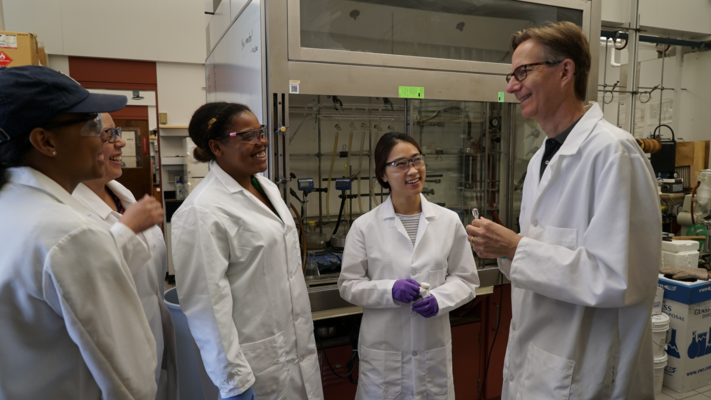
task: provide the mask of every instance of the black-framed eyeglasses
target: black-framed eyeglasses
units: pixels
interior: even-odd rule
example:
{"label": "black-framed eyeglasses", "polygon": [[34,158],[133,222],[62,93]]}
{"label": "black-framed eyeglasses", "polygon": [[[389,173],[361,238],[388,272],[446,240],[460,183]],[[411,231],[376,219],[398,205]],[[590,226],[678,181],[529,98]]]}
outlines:
{"label": "black-framed eyeglasses", "polygon": [[102,139],[107,142],[110,143],[115,143],[117,139],[122,137],[122,131],[121,127],[117,127],[115,128],[108,128],[103,130]]}
{"label": "black-framed eyeglasses", "polygon": [[560,63],[565,60],[561,60],[557,61],[548,61],[535,63],[525,64],[518,66],[513,72],[506,75],[506,83],[510,82],[511,79],[514,78],[519,82],[521,82],[526,79],[529,71],[528,68],[543,65],[555,65]]}
{"label": "black-framed eyeglasses", "polygon": [[404,158],[385,163],[385,167],[390,166],[399,172],[406,172],[409,168],[410,163],[415,169],[419,169],[425,166],[424,155],[420,154],[408,159]]}
{"label": "black-framed eyeglasses", "polygon": [[103,130],[103,122],[100,114],[96,113],[89,113],[77,118],[63,121],[53,122],[44,125],[43,128],[50,130],[54,128],[69,126],[83,122],[84,124],[80,130],[80,135],[87,137],[98,137],[102,136]]}
{"label": "black-framed eyeglasses", "polygon": [[223,135],[216,138],[219,139],[230,137],[240,137],[241,141],[249,143],[250,142],[255,143],[261,140],[265,137],[265,126],[261,125],[259,129],[252,129],[239,132],[234,132]]}

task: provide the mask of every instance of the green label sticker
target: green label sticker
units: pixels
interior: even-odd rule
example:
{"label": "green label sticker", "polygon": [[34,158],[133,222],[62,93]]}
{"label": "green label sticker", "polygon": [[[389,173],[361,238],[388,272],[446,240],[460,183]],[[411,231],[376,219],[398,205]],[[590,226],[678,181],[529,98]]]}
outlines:
{"label": "green label sticker", "polygon": [[498,92],[498,102],[504,102],[504,92]]}
{"label": "green label sticker", "polygon": [[417,87],[399,86],[399,98],[409,98],[424,99],[424,87]]}

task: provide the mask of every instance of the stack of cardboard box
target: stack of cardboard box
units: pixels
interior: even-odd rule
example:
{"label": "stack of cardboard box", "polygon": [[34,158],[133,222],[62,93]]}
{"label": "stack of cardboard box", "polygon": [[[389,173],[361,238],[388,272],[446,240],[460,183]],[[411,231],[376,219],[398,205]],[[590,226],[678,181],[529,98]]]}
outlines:
{"label": "stack of cardboard box", "polygon": [[[13,67],[27,65],[40,65],[40,54],[36,34],[28,33],[0,31],[0,66]],[[42,65],[46,65],[46,57]]]}

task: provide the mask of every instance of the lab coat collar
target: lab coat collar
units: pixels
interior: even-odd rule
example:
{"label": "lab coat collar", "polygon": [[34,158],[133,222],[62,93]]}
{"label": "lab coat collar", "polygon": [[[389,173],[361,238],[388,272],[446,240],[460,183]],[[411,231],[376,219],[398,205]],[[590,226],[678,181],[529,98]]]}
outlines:
{"label": "lab coat collar", "polygon": [[[80,183],[75,190],[74,194],[78,196],[84,204],[97,214],[101,219],[105,220],[115,211],[107,204],[87,186],[82,183]],[[120,199],[123,206],[127,208],[136,202],[134,197],[131,192],[122,185],[114,180],[107,183],[107,185],[112,192]]]}
{"label": "lab coat collar", "polygon": [[596,103],[590,106],[589,106],[586,112],[580,119],[568,136],[556,155],[572,155],[577,153],[582,145],[591,133],[595,125],[603,118],[603,114],[598,104]]}
{"label": "lab coat collar", "polygon": [[[425,199],[424,195],[420,194],[421,202],[422,213],[424,217],[429,220],[437,216],[431,204]],[[385,219],[395,218],[396,216],[392,202],[391,196],[390,194],[383,204],[383,212],[382,216],[384,220]]]}
{"label": "lab coat collar", "polygon": [[111,181],[106,184],[112,192],[120,199],[124,207],[127,208],[135,203],[136,203],[136,199],[131,191],[124,186],[118,182],[114,180]]}
{"label": "lab coat collar", "polygon": [[[278,201],[280,198],[279,193],[273,193],[264,177],[256,175],[257,180],[259,180],[266,195],[269,200],[282,217],[280,218],[275,214],[265,205],[262,202],[255,199],[256,202],[267,211],[267,215],[274,218],[283,224],[288,224],[282,219],[289,215],[289,209],[280,205],[284,203],[283,201]],[[233,194],[243,191],[247,190],[243,187],[227,173],[214,161],[210,161],[210,170],[232,195]],[[249,193],[248,197],[252,195]]]}
{"label": "lab coat collar", "polygon": [[222,169],[216,161],[210,161],[209,165],[210,171],[214,173],[217,178],[227,189],[232,194],[245,190],[238,182]]}
{"label": "lab coat collar", "polygon": [[104,201],[87,186],[82,183],[80,183],[77,187],[74,192],[74,196],[77,196],[80,200],[83,203],[90,209],[96,213],[104,221],[113,211]]}
{"label": "lab coat collar", "polygon": [[9,182],[17,184],[36,188],[46,193],[60,202],[69,206],[82,215],[91,216],[90,211],[83,206],[69,193],[56,182],[42,173],[30,167],[14,167],[7,170],[9,177]]}

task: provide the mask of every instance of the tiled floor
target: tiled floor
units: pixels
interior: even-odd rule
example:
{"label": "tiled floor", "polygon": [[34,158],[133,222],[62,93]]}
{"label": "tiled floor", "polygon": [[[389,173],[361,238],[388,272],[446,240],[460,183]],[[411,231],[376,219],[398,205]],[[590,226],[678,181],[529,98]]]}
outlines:
{"label": "tiled floor", "polygon": [[711,385],[699,388],[699,389],[682,394],[668,388],[663,387],[661,394],[655,396],[655,400],[672,400],[676,399],[695,400],[707,400],[711,399]]}

